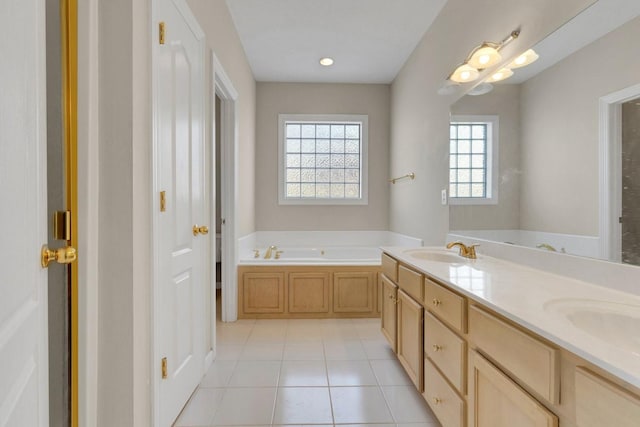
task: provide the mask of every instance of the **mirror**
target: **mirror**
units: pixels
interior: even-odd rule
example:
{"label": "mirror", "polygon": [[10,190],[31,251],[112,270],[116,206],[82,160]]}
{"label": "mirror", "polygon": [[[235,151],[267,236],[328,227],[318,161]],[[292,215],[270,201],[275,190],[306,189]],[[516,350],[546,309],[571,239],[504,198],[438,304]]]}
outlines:
{"label": "mirror", "polygon": [[[493,91],[477,96],[465,95],[451,107],[452,123],[459,117],[498,116],[498,123],[492,133],[497,137],[497,159],[494,163],[494,200],[484,204],[471,204],[450,197],[450,233],[465,237],[517,244],[549,250],[640,265],[640,59],[637,43],[640,38],[640,3],[636,0],[598,0],[593,5],[533,47],[541,58],[527,67],[516,69],[513,77],[493,85]],[[452,128],[452,138],[461,138]]]}

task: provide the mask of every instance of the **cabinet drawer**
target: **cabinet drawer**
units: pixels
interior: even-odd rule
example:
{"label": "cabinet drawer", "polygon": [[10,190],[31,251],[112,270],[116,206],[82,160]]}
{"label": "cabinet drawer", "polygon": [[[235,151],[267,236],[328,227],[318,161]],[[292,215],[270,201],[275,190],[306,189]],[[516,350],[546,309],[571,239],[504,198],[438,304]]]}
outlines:
{"label": "cabinet drawer", "polygon": [[463,427],[465,424],[465,403],[456,393],[439,373],[429,360],[425,358],[424,363],[424,377],[425,389],[423,396],[431,408],[443,427]]}
{"label": "cabinet drawer", "polygon": [[579,427],[597,427],[601,426],[636,427],[640,424],[640,397],[633,395],[591,372],[583,368],[577,367],[575,374],[576,406],[576,421]]}
{"label": "cabinet drawer", "polygon": [[424,294],[423,296],[424,289],[423,282],[424,278],[423,275],[401,265],[398,268],[398,284],[401,289],[414,298],[417,302],[422,303],[424,302]]}
{"label": "cabinet drawer", "polygon": [[559,387],[560,381],[559,358],[560,354],[558,350],[527,334],[475,306],[471,306],[469,310],[469,335],[471,340],[490,357],[506,370],[548,401],[555,404],[559,404]]}
{"label": "cabinet drawer", "polygon": [[466,345],[465,341],[454,333],[438,320],[431,313],[425,313],[424,337],[425,353],[462,395],[466,393]]}
{"label": "cabinet drawer", "polygon": [[466,303],[464,298],[427,278],[425,278],[425,306],[440,319],[447,323],[459,332],[466,332]]}
{"label": "cabinet drawer", "polygon": [[381,257],[381,265],[383,274],[392,281],[397,282],[398,278],[398,263],[395,259],[384,253],[383,253]]}

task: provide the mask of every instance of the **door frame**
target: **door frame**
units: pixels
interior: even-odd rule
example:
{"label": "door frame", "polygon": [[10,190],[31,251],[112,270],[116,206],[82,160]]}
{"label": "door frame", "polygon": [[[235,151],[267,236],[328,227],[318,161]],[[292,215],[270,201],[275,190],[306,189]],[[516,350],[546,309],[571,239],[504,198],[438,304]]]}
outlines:
{"label": "door frame", "polygon": [[[210,95],[212,99],[212,114],[209,119],[213,122],[212,131],[212,140],[215,140],[215,95],[221,99],[221,141],[215,141],[220,144],[221,166],[221,215],[225,222],[221,228],[222,286],[222,309],[221,318],[223,322],[231,322],[237,320],[237,267],[237,197],[236,186],[238,175],[237,161],[238,133],[237,106],[238,94],[216,54],[212,51],[212,90]],[[212,341],[215,346],[215,326],[216,320],[214,299],[211,319],[212,323]],[[212,214],[215,218],[215,208]]]}
{"label": "door frame", "polygon": [[621,236],[621,225],[618,219],[621,215],[622,195],[621,168],[622,136],[622,109],[621,104],[630,100],[640,97],[640,83],[604,96],[599,99],[599,213],[600,258],[612,261],[621,262],[622,241]]}

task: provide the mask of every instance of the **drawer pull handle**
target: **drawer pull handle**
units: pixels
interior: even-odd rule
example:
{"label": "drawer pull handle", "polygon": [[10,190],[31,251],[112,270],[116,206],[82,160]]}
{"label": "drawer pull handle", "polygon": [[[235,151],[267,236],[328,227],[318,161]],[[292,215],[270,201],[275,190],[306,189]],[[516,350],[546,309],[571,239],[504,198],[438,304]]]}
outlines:
{"label": "drawer pull handle", "polygon": [[396,299],[391,293],[388,297],[391,301],[391,303],[396,304],[398,303],[397,297]]}
{"label": "drawer pull handle", "polygon": [[442,303],[441,301],[436,298],[435,297],[432,301],[433,305],[437,307],[441,305]]}
{"label": "drawer pull handle", "polygon": [[437,405],[441,404],[442,402],[441,398],[435,397],[433,399],[434,404]]}
{"label": "drawer pull handle", "polygon": [[438,352],[444,349],[443,348],[443,347],[439,345],[434,344],[432,347],[434,351],[434,352]]}

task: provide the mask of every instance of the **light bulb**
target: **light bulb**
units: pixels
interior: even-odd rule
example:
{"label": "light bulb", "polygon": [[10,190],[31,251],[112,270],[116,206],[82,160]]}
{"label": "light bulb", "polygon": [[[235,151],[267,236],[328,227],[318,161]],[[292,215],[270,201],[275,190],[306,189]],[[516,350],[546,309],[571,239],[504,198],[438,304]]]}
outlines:
{"label": "light bulb", "polygon": [[478,69],[482,69],[487,68],[498,63],[502,59],[500,54],[495,47],[489,45],[485,43],[480,47],[475,50],[469,59],[468,62],[469,65]]}
{"label": "light bulb", "polygon": [[478,78],[479,74],[478,70],[472,67],[467,64],[462,64],[455,70],[449,78],[452,81],[459,83],[463,83],[475,80]]}
{"label": "light bulb", "polygon": [[332,58],[328,57],[324,57],[319,60],[320,64],[324,66],[329,66],[333,65],[334,61]]}
{"label": "light bulb", "polygon": [[530,49],[525,52],[519,56],[510,64],[509,64],[508,68],[518,68],[523,67],[532,63],[539,58],[538,54],[532,49]]}
{"label": "light bulb", "polygon": [[502,68],[496,72],[491,75],[491,76],[484,81],[489,82],[496,82],[504,80],[512,76],[513,75],[513,71],[511,69],[507,68]]}

